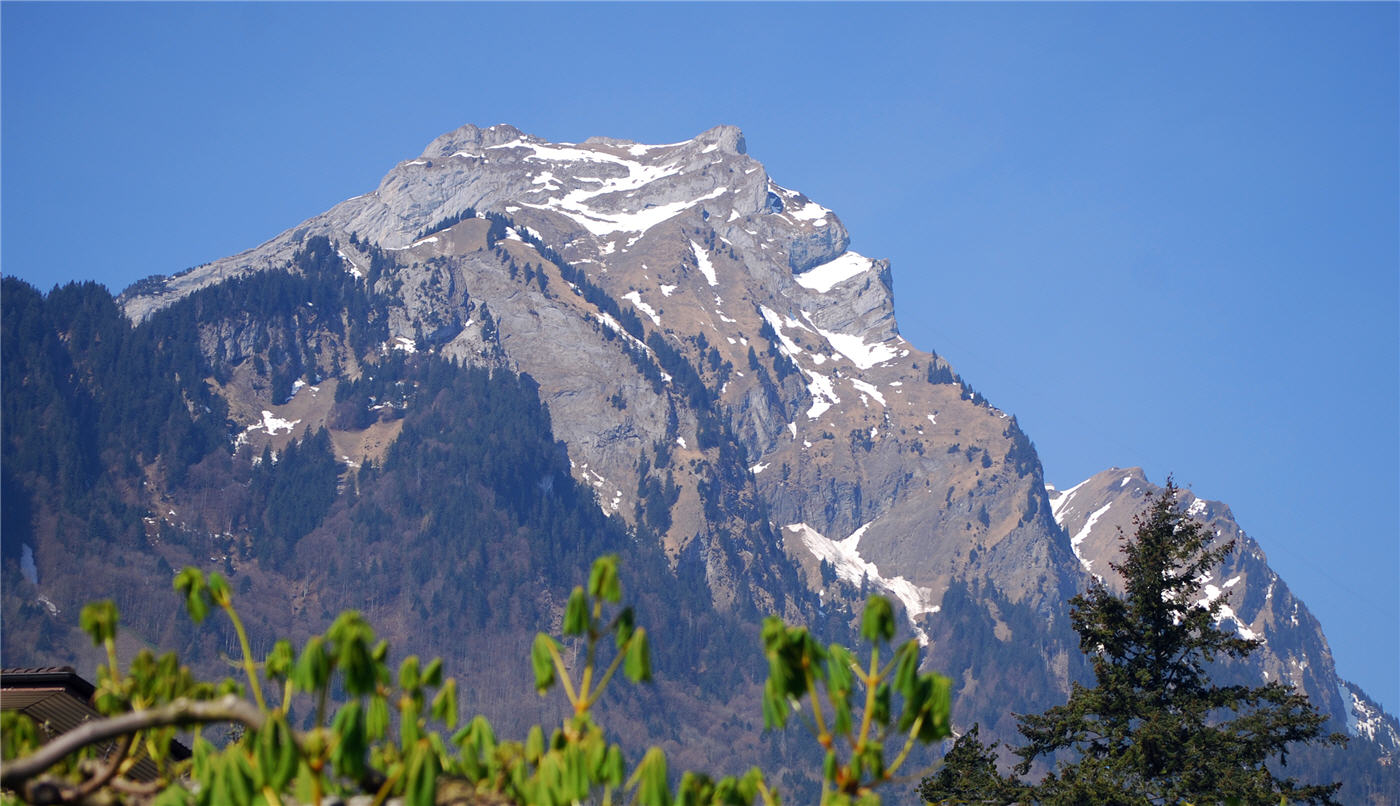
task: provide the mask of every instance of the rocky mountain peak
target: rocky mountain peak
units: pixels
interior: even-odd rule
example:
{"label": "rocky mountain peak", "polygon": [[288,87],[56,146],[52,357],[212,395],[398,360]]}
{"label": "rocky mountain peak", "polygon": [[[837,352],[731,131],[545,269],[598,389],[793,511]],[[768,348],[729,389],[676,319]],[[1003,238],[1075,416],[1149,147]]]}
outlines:
{"label": "rocky mountain peak", "polygon": [[[598,136],[579,143],[551,143],[508,126],[463,127],[434,140],[419,157],[396,164],[373,191],[340,204],[260,246],[122,297],[127,314],[136,319],[205,285],[250,272],[280,269],[312,235],[329,237],[353,270],[396,298],[389,344],[419,344],[468,361],[488,355],[537,379],[581,477],[596,485],[609,510],[631,519],[638,503],[637,467],[653,467],[658,444],[691,452],[714,438],[666,392],[636,373],[628,349],[658,358],[653,340],[660,339],[712,383],[712,402],[749,457],[756,498],[764,500],[773,528],[802,524],[794,534],[839,540],[860,533],[851,550],[879,585],[897,576],[882,569],[905,565],[912,612],[931,613],[947,584],[974,563],[980,568],[1024,566],[1027,552],[1044,572],[999,580],[1010,596],[1052,609],[1073,586],[1054,558],[1063,555],[1030,447],[1008,416],[977,401],[943,359],[916,350],[898,335],[889,262],[849,251],[850,237],[834,211],[777,182],[749,155],[740,129],[719,125],[687,141],[654,145]],[[675,552],[720,527],[696,495],[698,476],[685,483],[667,532]],[[817,542],[785,538],[802,563],[817,563]],[[383,250],[395,265],[375,274],[369,253],[352,242]],[[504,240],[481,216],[506,223]],[[584,294],[584,280],[614,303]],[[475,311],[489,305],[491,326]]]}
{"label": "rocky mountain peak", "polygon": [[508,124],[499,124],[483,129],[471,124],[466,124],[459,128],[435,138],[421,153],[420,158],[429,159],[444,157],[465,149],[478,149],[495,145],[526,137],[519,129]]}

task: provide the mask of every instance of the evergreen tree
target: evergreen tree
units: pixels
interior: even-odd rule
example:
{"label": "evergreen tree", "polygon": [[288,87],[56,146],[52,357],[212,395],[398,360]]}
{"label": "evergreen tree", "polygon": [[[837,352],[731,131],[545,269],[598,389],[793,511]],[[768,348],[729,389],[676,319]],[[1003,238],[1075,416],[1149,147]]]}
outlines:
{"label": "evergreen tree", "polygon": [[979,725],[975,725],[958,739],[945,757],[943,766],[934,774],[923,779],[919,787],[919,794],[925,801],[936,804],[1005,804],[1015,802],[1019,795],[1019,788],[1014,782],[999,776],[996,766],[996,749],[1000,743],[993,743],[989,748],[979,740]]}
{"label": "evergreen tree", "polygon": [[1052,804],[1273,803],[1332,803],[1340,784],[1308,785],[1276,773],[1270,763],[1286,764],[1289,746],[1296,742],[1344,743],[1345,737],[1321,733],[1325,719],[1303,695],[1276,681],[1260,687],[1213,685],[1205,666],[1220,657],[1244,657],[1260,643],[1215,629],[1226,599],[1206,596],[1202,586],[1233,548],[1232,542],[1213,547],[1211,531],[1182,512],[1171,480],[1135,521],[1137,533],[1123,542],[1123,562],[1112,566],[1124,580],[1124,594],[1115,596],[1101,581],[1070,601],[1072,624],[1094,668],[1095,686],[1074,685],[1069,701],[1040,714],[1019,716],[1019,729],[1028,743],[1015,752],[1022,758],[1015,771],[1024,776],[1038,758],[1062,759],[1039,784],[1021,784],[997,776],[993,753],[973,737],[961,753],[950,753],[939,776],[926,778],[920,792],[927,798],[979,802],[965,786],[981,782],[980,798],[999,803],[1020,802]]}

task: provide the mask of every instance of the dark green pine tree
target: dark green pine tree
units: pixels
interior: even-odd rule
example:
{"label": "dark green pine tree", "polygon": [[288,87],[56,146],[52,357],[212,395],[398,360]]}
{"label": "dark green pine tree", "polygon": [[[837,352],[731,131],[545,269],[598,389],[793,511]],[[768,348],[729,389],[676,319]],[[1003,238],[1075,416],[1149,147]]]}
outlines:
{"label": "dark green pine tree", "polygon": [[958,739],[943,760],[943,765],[933,774],[923,779],[919,787],[919,794],[924,801],[936,804],[956,804],[960,806],[974,804],[988,804],[995,806],[1017,802],[1023,794],[1023,788],[1012,779],[1004,778],[998,773],[996,749],[1000,743],[993,743],[989,748],[979,740],[979,725],[975,725]]}
{"label": "dark green pine tree", "polygon": [[[1323,735],[1324,720],[1305,696],[1276,681],[1260,687],[1214,685],[1205,666],[1218,658],[1247,656],[1260,643],[1215,629],[1225,598],[1209,599],[1202,584],[1234,547],[1232,542],[1212,546],[1212,533],[1180,510],[1177,489],[1171,480],[1135,520],[1136,534],[1123,540],[1123,562],[1112,566],[1123,577],[1124,593],[1116,596],[1100,582],[1070,601],[1072,624],[1094,666],[1095,686],[1074,685],[1069,701],[1040,714],[1019,716],[1019,730],[1028,742],[1015,752],[1022,758],[1015,771],[1025,776],[1038,758],[1060,761],[1040,783],[1024,784],[997,776],[994,754],[970,733],[960,754],[950,753],[939,775],[926,778],[920,792],[930,801],[1065,804],[1280,803],[1332,803],[1340,784],[1308,785],[1279,773],[1292,743],[1344,743],[1343,735]],[[986,787],[974,793],[967,788],[979,782]]]}

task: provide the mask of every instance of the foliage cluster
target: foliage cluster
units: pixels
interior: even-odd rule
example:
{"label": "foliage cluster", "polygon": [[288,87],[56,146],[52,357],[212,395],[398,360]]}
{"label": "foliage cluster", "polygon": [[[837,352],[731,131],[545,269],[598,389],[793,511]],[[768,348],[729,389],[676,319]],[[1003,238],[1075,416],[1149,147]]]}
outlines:
{"label": "foliage cluster", "polygon": [[[446,802],[546,806],[616,799],[645,806],[776,806],[781,800],[759,769],[717,780],[693,771],[672,778],[664,752],[653,746],[629,770],[623,750],[594,719],[596,707],[618,671],[635,683],[651,679],[649,634],[623,602],[617,557],[604,555],[593,563],[586,585],[575,587],[563,611],[559,637],[538,633],[530,656],[535,689],[542,695],[560,685],[570,706],[568,717],[548,735],[536,724],[522,741],[499,741],[489,721],[478,715],[458,730],[458,683],[443,673],[443,663],[407,656],[392,674],[388,646],[358,612],[346,611],[321,635],[311,636],[300,649],[279,639],[261,661],[255,659],[226,578],[187,567],[173,583],[196,624],[219,609],[237,633],[242,683],[229,677],[215,684],[197,681],[172,652],[158,657],[143,649],[123,672],[116,651],[118,612],[110,601],[85,607],[81,626],[106,655],[93,702],[106,717],[40,746],[36,726],[17,712],[5,713],[2,786],[25,801],[67,803],[248,804],[315,803],[353,793],[370,793],[376,805],[393,796],[412,806]],[[914,744],[947,736],[948,680],[918,671],[918,647],[908,641],[882,669],[879,648],[894,636],[894,613],[888,601],[874,596],[867,604],[861,632],[873,645],[867,671],[844,646],[819,647],[805,630],[771,619],[764,626],[764,643],[770,669],[764,712],[771,725],[780,727],[803,697],[810,699],[819,742],[827,751],[823,805],[880,804],[877,788],[891,780]],[[204,733],[209,723],[237,723],[242,734],[220,748]],[[888,763],[880,737],[893,726],[908,736],[899,755]],[[139,784],[126,776],[143,757],[156,763],[158,780]],[[190,759],[177,760],[171,749],[179,729],[195,730]],[[840,761],[832,737],[849,740],[849,757]],[[823,700],[832,710],[830,727],[821,715]],[[99,746],[114,739],[116,748],[100,754]]]}

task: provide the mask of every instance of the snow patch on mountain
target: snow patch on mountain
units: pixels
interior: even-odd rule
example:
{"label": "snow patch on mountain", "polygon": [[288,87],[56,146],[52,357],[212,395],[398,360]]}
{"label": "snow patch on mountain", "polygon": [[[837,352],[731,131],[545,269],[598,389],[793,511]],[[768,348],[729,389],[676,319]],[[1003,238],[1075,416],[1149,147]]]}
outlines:
{"label": "snow patch on mountain", "polygon": [[767,307],[760,304],[760,312],[778,337],[781,351],[795,362],[804,352],[785,332],[786,327],[797,327],[805,329],[800,322],[790,319],[786,319]]}
{"label": "snow patch on mountain", "polygon": [[[531,190],[536,194],[546,194],[546,198],[540,203],[520,202],[525,206],[559,213],[571,219],[596,236],[604,236],[619,232],[642,233],[703,201],[716,198],[728,189],[721,186],[700,197],[647,206],[633,211],[608,209],[602,197],[635,192],[655,182],[679,175],[685,170],[675,163],[648,164],[625,158],[603,150],[579,147],[571,144],[549,144],[518,139],[486,149],[490,151],[527,149],[531,152],[522,161],[543,163],[550,168],[533,175],[532,184],[541,185]],[[574,166],[581,163],[613,165],[625,169],[625,175],[600,178],[583,175]],[[574,173],[573,180],[597,185],[573,189],[559,198],[547,194],[560,188],[560,173]],[[646,152],[628,151],[634,156],[643,156]]]}
{"label": "snow patch on mountain", "polygon": [[809,202],[802,207],[788,211],[788,215],[797,221],[810,221],[817,227],[825,226],[827,216],[831,214],[831,211],[813,202]]}
{"label": "snow patch on mountain", "polygon": [[817,332],[829,342],[831,346],[861,369],[868,369],[897,357],[897,351],[890,345],[882,342],[868,343],[860,336],[832,332],[817,328]]}
{"label": "snow patch on mountain", "polygon": [[887,406],[886,401],[882,393],[873,384],[857,379],[852,378],[851,383],[861,395],[863,401],[868,396],[878,401],[881,406]]}
{"label": "snow patch on mountain", "polygon": [[[833,406],[841,402],[831,378],[804,367],[797,361],[799,357],[806,354],[785,331],[790,328],[812,331],[799,321],[788,317],[783,317],[765,306],[760,305],[760,313],[774,331],[780,342],[779,351],[792,359],[799,370],[808,381],[807,388],[814,401],[807,412],[808,419],[817,419]],[[820,365],[821,361],[814,358],[814,362]]]}
{"label": "snow patch on mountain", "polygon": [[1078,490],[1092,479],[1087,479],[1063,491],[1058,491],[1051,485],[1047,484],[1046,489],[1052,508],[1052,518],[1062,527],[1070,509],[1068,504]]}
{"label": "snow patch on mountain", "polygon": [[886,590],[901,601],[920,645],[927,646],[930,639],[917,623],[917,616],[927,613],[937,613],[940,607],[932,601],[933,595],[930,589],[917,586],[902,576],[883,577],[876,566],[862,558],[858,549],[860,539],[873,522],[863,525],[843,540],[836,541],[826,537],[805,523],[792,524],[784,527],[802,540],[803,544],[814,556],[831,564],[840,579],[858,587],[863,580]]}
{"label": "snow patch on mountain", "polygon": [[[634,337],[613,317],[607,313],[596,314],[598,321],[634,346],[642,350],[654,360],[655,354],[651,347],[644,342]],[[671,382],[672,376],[662,370],[661,375],[664,382]]]}
{"label": "snow patch on mountain", "polygon": [[623,295],[623,298],[631,302],[633,306],[650,318],[656,326],[660,327],[661,323],[660,318],[656,310],[642,300],[639,292],[633,291]]}
{"label": "snow patch on mountain", "polygon": [[875,265],[875,261],[852,251],[847,251],[834,259],[799,274],[795,278],[800,286],[822,293],[828,292],[837,284],[868,271]]}
{"label": "snow patch on mountain", "polygon": [[690,244],[699,270],[705,277],[710,286],[718,286],[718,281],[709,254],[705,249],[695,242],[691,240]]}
{"label": "snow patch on mountain", "polygon": [[1091,513],[1080,530],[1070,539],[1072,550],[1086,572],[1091,572],[1092,561],[1084,559],[1079,547],[1091,533],[1096,522],[1112,506],[1111,502]]}
{"label": "snow patch on mountain", "polygon": [[1400,732],[1393,717],[1388,717],[1383,710],[1376,707],[1363,696],[1361,692],[1343,680],[1338,680],[1338,690],[1345,707],[1345,716],[1348,734],[1359,738],[1364,737],[1373,742],[1393,748],[1400,747]]}
{"label": "snow patch on mountain", "polygon": [[648,208],[632,213],[609,213],[592,209],[583,204],[584,200],[600,194],[624,189],[605,186],[605,190],[593,191],[573,190],[563,198],[540,204],[521,203],[531,208],[557,212],[573,220],[596,236],[608,235],[617,232],[639,232],[643,233],[703,201],[716,198],[726,192],[726,188],[717,188],[712,192],[692,200],[683,200]]}
{"label": "snow patch on mountain", "polygon": [[834,385],[829,377],[813,372],[804,370],[804,374],[809,379],[808,389],[814,400],[807,412],[808,419],[817,419],[834,405],[839,405],[841,401],[835,392]]}
{"label": "snow patch on mountain", "polygon": [[[1228,620],[1235,624],[1237,634],[1241,637],[1248,640],[1256,640],[1261,637],[1245,623],[1228,604],[1221,604],[1215,620],[1216,625],[1221,625],[1224,621]],[[1208,575],[1202,579],[1204,596],[1194,604],[1198,607],[1208,607],[1224,594],[1224,589],[1232,587],[1239,582],[1241,577],[1237,576],[1224,583],[1224,587],[1219,587],[1209,582],[1212,576]]]}

